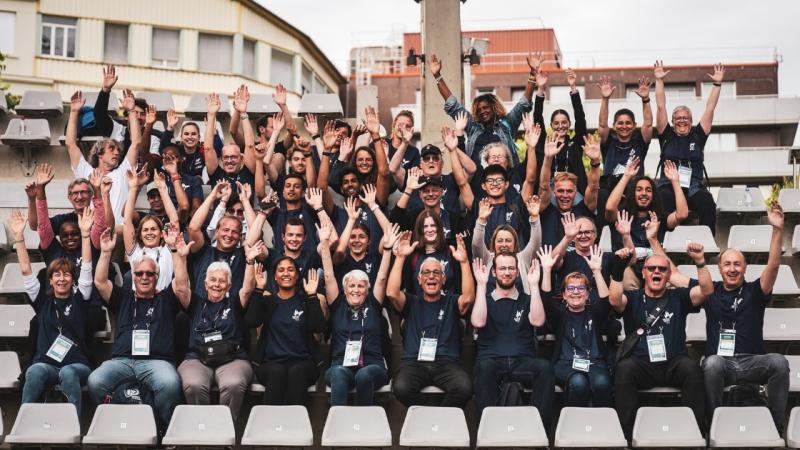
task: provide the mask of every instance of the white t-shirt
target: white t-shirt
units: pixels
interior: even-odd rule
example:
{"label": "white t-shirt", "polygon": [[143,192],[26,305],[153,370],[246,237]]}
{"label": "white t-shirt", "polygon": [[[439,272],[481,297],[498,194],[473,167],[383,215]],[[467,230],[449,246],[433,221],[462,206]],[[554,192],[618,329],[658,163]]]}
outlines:
{"label": "white t-shirt", "polygon": [[[123,158],[119,166],[107,175],[111,178],[113,182],[110,193],[110,201],[115,218],[116,224],[123,224],[123,215],[125,203],[127,199],[129,189],[126,174],[127,170],[131,170],[132,168],[127,158]],[[73,172],[76,178],[89,178],[94,169],[83,157],[76,168],[73,168]]]}
{"label": "white t-shirt", "polygon": [[157,290],[162,291],[168,288],[173,280],[174,270],[171,252],[166,245],[153,248],[145,248],[136,243],[134,249],[128,256],[128,261],[131,262],[131,270],[133,270],[133,262],[145,256],[152,258],[157,262],[159,269],[159,278],[157,284]]}

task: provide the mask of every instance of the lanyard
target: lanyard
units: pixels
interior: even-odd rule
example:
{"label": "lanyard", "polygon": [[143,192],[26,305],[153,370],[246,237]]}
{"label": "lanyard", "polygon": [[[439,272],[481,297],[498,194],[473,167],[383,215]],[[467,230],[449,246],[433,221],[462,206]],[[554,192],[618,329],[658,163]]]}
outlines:
{"label": "lanyard", "polygon": [[[439,317],[434,318],[435,328],[435,332],[432,339],[438,339],[440,331],[441,325],[444,322],[448,307],[447,297],[442,296],[439,302],[440,305],[441,321]],[[420,320],[423,324],[422,334],[421,338],[425,338],[425,330],[431,325],[425,325],[424,317],[420,318]],[[423,298],[422,300],[424,303],[425,301]]]}
{"label": "lanyard", "polygon": [[[140,300],[134,295],[134,301],[132,302],[133,316],[133,330],[138,329],[137,317],[138,311],[138,307]],[[151,307],[154,313],[150,314],[150,319],[146,323],[146,327],[148,331],[152,322],[153,324],[155,313],[155,302],[153,301]],[[144,301],[148,299],[143,299],[141,301]],[[148,314],[145,314],[146,318]],[[154,301],[154,299],[149,299]]]}
{"label": "lanyard", "polygon": [[203,302],[203,308],[201,312],[201,317],[200,326],[194,330],[198,332],[203,332],[212,331],[218,329],[218,323],[222,316],[222,314],[225,309],[230,307],[230,300],[229,296],[226,296],[225,303],[226,304],[219,306],[213,318],[210,322],[212,327],[205,326],[209,321],[206,315],[206,309],[209,303],[212,303],[207,300]]}
{"label": "lanyard", "polygon": [[[576,333],[575,327],[571,327],[570,333],[565,333],[565,335],[572,345],[573,349],[573,356],[578,359],[578,350],[586,353],[587,359],[591,357],[592,339],[592,319],[590,318],[587,323],[586,320],[579,333]],[[584,345],[585,331],[588,331],[589,342],[588,347]],[[585,308],[581,315],[585,315],[588,311]],[[566,313],[570,315],[570,312]]]}
{"label": "lanyard", "polygon": [[[721,318],[723,319],[727,312],[732,312],[733,318],[730,322],[731,322],[731,329],[735,331],[736,327],[736,318],[738,307],[742,303],[744,299],[742,295],[744,284],[740,288],[737,294],[734,298],[730,309],[726,311],[726,306],[724,302],[720,301],[721,314]],[[720,329],[724,329],[723,322],[722,320],[719,321]]]}
{"label": "lanyard", "polygon": [[364,336],[365,322],[366,314],[364,305],[363,304],[356,309],[353,308],[348,305],[347,309],[345,312],[347,318],[348,326],[348,341],[352,340],[352,328],[353,322],[358,321],[360,315],[361,340]]}

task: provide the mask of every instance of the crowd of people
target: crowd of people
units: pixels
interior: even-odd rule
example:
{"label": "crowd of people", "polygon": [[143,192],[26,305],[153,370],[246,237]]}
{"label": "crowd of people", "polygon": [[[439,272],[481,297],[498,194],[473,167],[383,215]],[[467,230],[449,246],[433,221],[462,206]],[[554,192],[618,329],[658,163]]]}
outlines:
{"label": "crowd of people", "polygon": [[[96,105],[87,107],[80,92],[73,94],[65,140],[75,178],[66,193],[75,211],[50,216],[45,188],[53,178],[53,167],[41,163],[27,189],[29,212],[14,211],[8,222],[27,291],[36,313],[30,330],[34,356],[25,374],[22,402],[35,402],[55,383],[80,412],[83,385],[94,403],[116,402],[131,384],[150,394],[161,428],[167,424],[177,403],[209,404],[214,385],[235,419],[251,382],[265,385],[265,404],[306,404],[308,389],[321,375],[331,389],[330,404],[344,406],[353,387],[356,405],[373,405],[375,391],[391,382],[393,395],[406,406],[425,402],[424,387],[437,386],[445,392],[439,405],[463,407],[473,396],[478,417],[520,385],[527,389],[546,426],[553,423],[554,386],[562,387],[566,406],[616,407],[626,435],[630,438],[642,388],[677,386],[702,430],[722,399],[724,386],[745,382],[767,384],[768,404],[778,428],[782,430],[789,383],[789,364],[781,354],[766,354],[762,333],[763,317],[779,268],[784,219],[780,204],[770,206],[767,219],[773,230],[769,259],[759,279],[745,283],[746,259],[731,247],[718,258],[722,281],[712,282],[702,245],[690,242],[685,251],[697,268],[697,280],[679,274],[661,246],[665,234],[696,212],[701,223],[715,230],[715,206],[704,176],[703,153],[726,69],[713,67],[711,94],[698,124],[684,105],[667,110],[664,82],[669,73],[660,61],[654,66],[656,117],[654,128],[648,76],[638,80],[643,124],[629,108],[616,111],[608,125],[612,80],[602,77],[599,130],[589,134],[574,71],[566,71],[573,111],[553,110],[548,125],[543,117],[549,77],[540,55],[530,55],[525,93],[509,112],[494,94],[478,95],[468,111],[443,81],[441,61],[432,54],[427,65],[454,123],[441,129],[442,145],[414,146],[414,115],[408,111],[399,112],[383,137],[377,112],[369,107],[358,125],[306,115],[302,138],[286,105],[286,90],[279,84],[272,98],[282,112],[250,120],[246,85],[234,92],[228,141],[216,132],[221,97],[209,94],[204,128],[169,111],[164,133],[153,128],[159,112],[126,88],[122,93],[120,118],[107,115],[109,94],[118,80],[114,66],[106,67]],[[702,365],[687,356],[685,328],[687,315],[705,309],[707,337]],[[104,306],[114,318],[112,358],[96,361],[92,333],[105,328]],[[38,232],[46,269],[33,274],[23,234],[26,226]],[[402,350],[400,365],[391,368],[390,316],[399,316]],[[643,164],[653,136],[661,143],[658,177],[645,176]],[[477,352],[472,376],[462,366],[462,336],[474,332]],[[597,229],[611,226],[613,252],[600,251]],[[94,142],[87,161],[78,143],[83,135],[114,136]],[[547,359],[536,336],[555,334],[552,356]],[[137,211],[136,198],[144,188],[150,209]],[[203,195],[203,175],[212,189]],[[446,157],[452,170],[442,173]],[[390,194],[398,199],[389,211]]]}

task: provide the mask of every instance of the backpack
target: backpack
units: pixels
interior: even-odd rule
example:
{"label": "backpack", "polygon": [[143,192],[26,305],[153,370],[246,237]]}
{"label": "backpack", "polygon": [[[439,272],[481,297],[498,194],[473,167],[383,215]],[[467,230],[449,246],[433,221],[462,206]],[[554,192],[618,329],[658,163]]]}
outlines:
{"label": "backpack", "polygon": [[506,382],[501,385],[501,391],[496,403],[496,406],[524,406],[523,393],[524,392],[522,384],[518,382]]}
{"label": "backpack", "polygon": [[121,383],[117,385],[113,392],[105,397],[104,403],[109,404],[147,404],[154,408],[154,397],[152,391],[142,384],[136,381]]}
{"label": "backpack", "polygon": [[767,394],[765,388],[758,384],[744,383],[731,386],[730,390],[728,394],[725,406],[734,406],[738,407],[743,406],[766,406],[767,402],[766,401]]}

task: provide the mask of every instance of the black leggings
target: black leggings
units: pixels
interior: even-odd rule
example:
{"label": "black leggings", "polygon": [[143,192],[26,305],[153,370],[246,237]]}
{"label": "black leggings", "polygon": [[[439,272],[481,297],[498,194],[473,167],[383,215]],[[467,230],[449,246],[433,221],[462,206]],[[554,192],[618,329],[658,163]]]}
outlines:
{"label": "black leggings", "polygon": [[267,405],[305,405],[308,397],[307,388],[314,384],[319,376],[318,368],[313,360],[294,360],[286,361],[264,362],[255,368],[255,374],[259,382],[265,386],[264,400]]}
{"label": "black leggings", "polygon": [[[716,204],[712,195],[705,187],[690,197],[688,195],[688,189],[683,188],[683,192],[687,199],[689,210],[697,213],[699,218],[700,225],[704,225],[709,227],[714,236],[716,232]],[[671,185],[666,185],[658,188],[663,210],[665,217],[676,210],[676,205],[674,192]]]}

